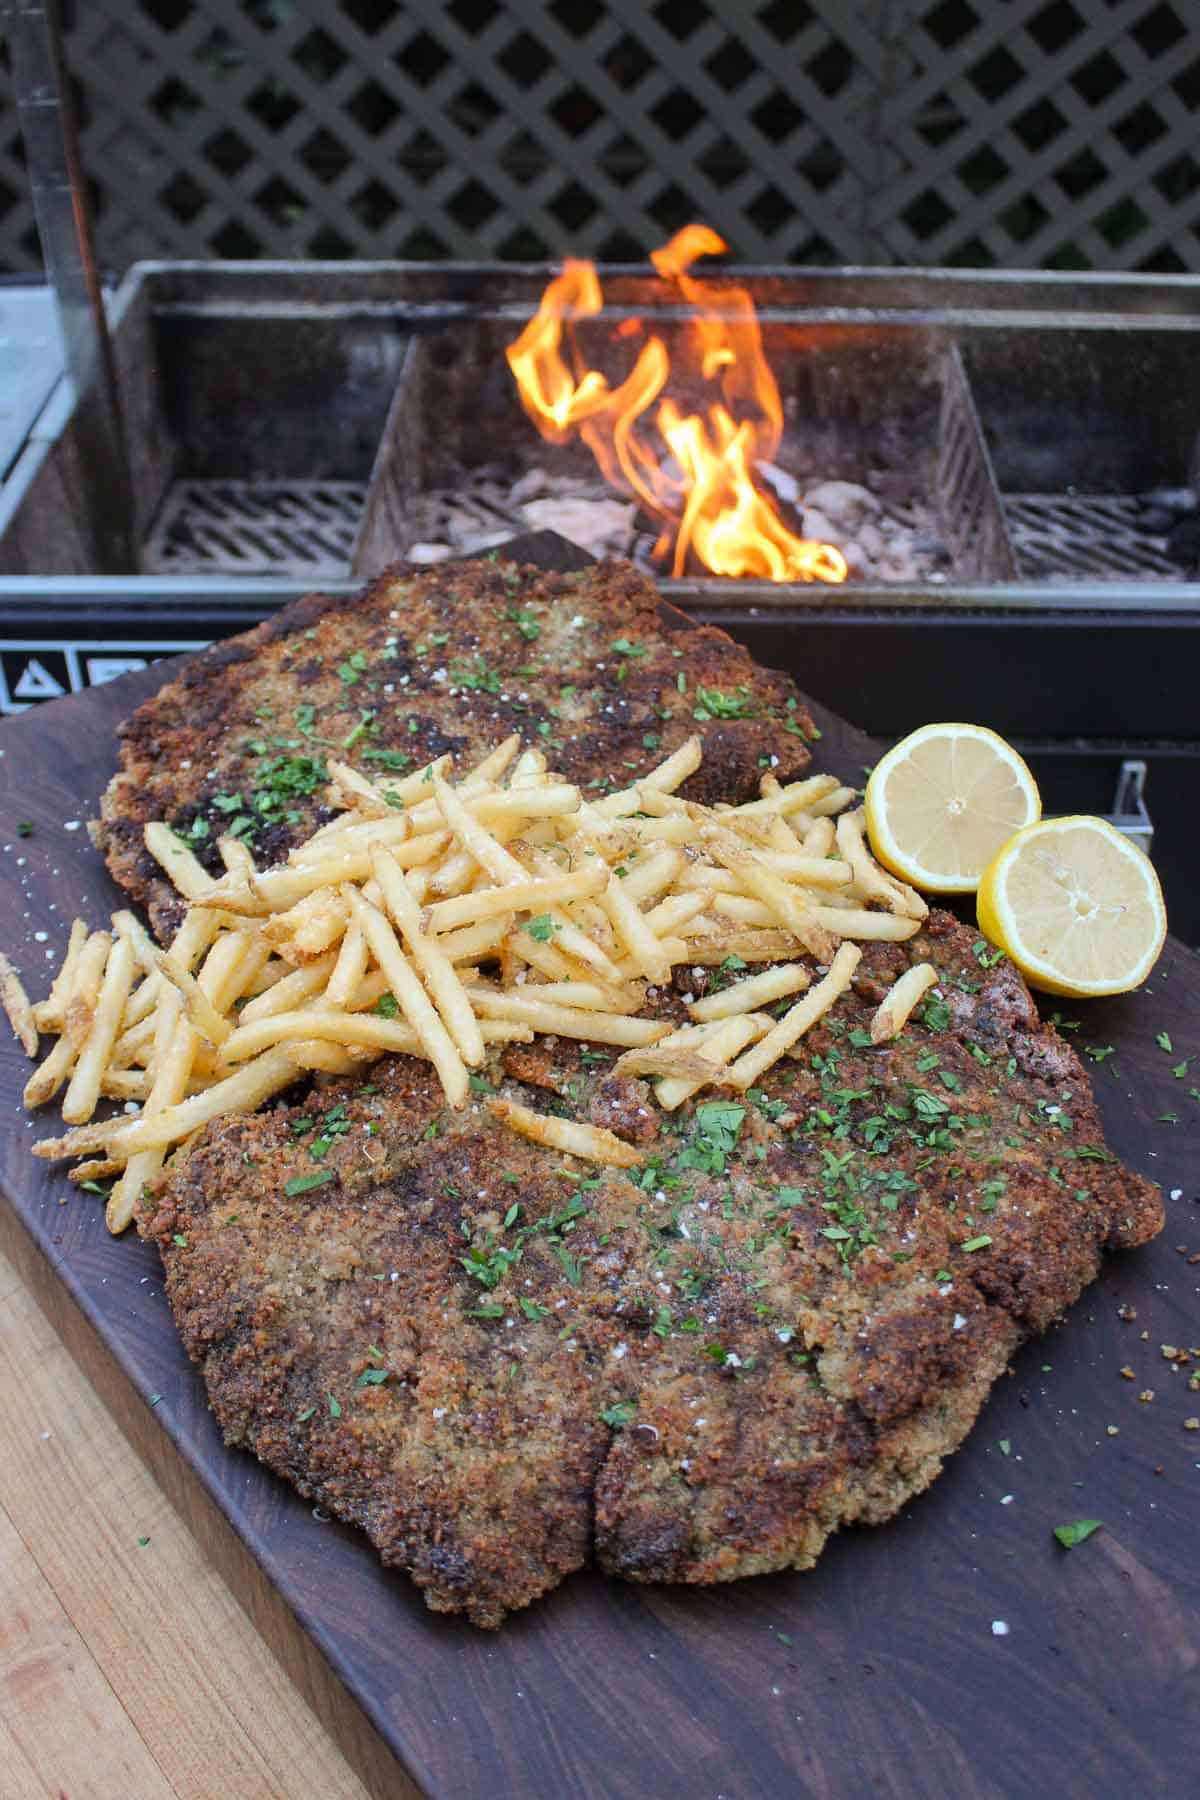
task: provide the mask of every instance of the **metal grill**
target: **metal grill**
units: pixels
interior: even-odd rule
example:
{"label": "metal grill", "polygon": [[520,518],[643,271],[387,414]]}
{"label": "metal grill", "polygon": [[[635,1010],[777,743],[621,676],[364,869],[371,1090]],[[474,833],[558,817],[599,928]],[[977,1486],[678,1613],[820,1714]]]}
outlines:
{"label": "metal grill", "polygon": [[222,480],[182,480],[171,485],[143,549],[142,564],[145,573],[178,575],[215,573],[332,578],[343,576],[349,571],[352,547],[366,495],[365,484],[346,482],[257,482]]}
{"label": "metal grill", "polygon": [[[775,263],[936,263],[969,266],[1200,270],[1200,16],[1193,0],[879,0],[858,8],[822,0],[403,0],[94,0],[72,8],[68,39],[103,261],[117,270],[142,257],[547,259],[570,249],[609,261],[632,260],[693,216],[714,224],[742,260]],[[6,71],[0,56],[0,268],[33,269],[40,263]]]}
{"label": "metal grill", "polygon": [[1090,577],[1182,581],[1189,573],[1166,555],[1164,537],[1148,533],[1138,522],[1145,509],[1144,500],[1133,496],[1008,494],[1003,497],[1003,507],[1020,574],[1025,579],[1084,579]]}

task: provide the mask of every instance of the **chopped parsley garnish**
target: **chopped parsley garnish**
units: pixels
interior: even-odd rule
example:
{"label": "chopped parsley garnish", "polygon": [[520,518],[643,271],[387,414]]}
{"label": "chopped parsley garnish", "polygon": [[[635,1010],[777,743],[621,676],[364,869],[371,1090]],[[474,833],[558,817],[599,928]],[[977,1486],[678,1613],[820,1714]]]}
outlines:
{"label": "chopped parsley garnish", "polygon": [[404,770],[411,766],[413,758],[408,752],[390,749],[368,748],[360,752],[360,760],[376,762],[384,767],[397,770]]}
{"label": "chopped parsley garnish", "polygon": [[754,701],[748,687],[742,684],[732,696],[719,690],[698,686],[696,692],[696,705],[693,712],[694,719],[700,723],[714,718],[737,719],[752,716]]}
{"label": "chopped parsley garnish", "polygon": [[394,995],[389,991],[380,996],[372,1010],[376,1015],[389,1020],[394,1019],[400,1011],[399,1004]]}
{"label": "chopped parsley garnish", "polygon": [[336,1419],[342,1417],[342,1407],[332,1392],[327,1392],[327,1397],[330,1416]]}
{"label": "chopped parsley garnish", "polygon": [[611,648],[617,655],[628,658],[639,658],[647,656],[649,652],[648,647],[634,643],[626,637],[622,637],[611,643]]}
{"label": "chopped parsley garnish", "polygon": [[390,1372],[383,1368],[370,1368],[363,1371],[357,1378],[355,1384],[356,1388],[362,1388],[381,1385],[388,1380]]}
{"label": "chopped parsley garnish", "polygon": [[631,1422],[636,1413],[636,1403],[630,1400],[622,1400],[613,1403],[601,1410],[599,1416],[602,1421],[615,1429],[623,1428]]}
{"label": "chopped parsley garnish", "polygon": [[17,821],[15,828],[17,836],[21,838],[28,838],[33,834],[34,826],[32,821],[25,819]]}
{"label": "chopped parsley garnish", "polygon": [[285,1183],[284,1191],[287,1196],[294,1196],[312,1190],[336,1179],[334,1171],[327,1169],[295,1177]]}
{"label": "chopped parsley garnish", "polygon": [[545,942],[550,940],[559,927],[549,912],[530,919],[523,925],[524,932],[536,941]]}
{"label": "chopped parsley garnish", "polygon": [[969,1253],[981,1250],[991,1245],[993,1241],[992,1237],[986,1234],[971,1238],[962,1243],[961,1248],[964,1252]]}
{"label": "chopped parsley garnish", "polygon": [[1056,1526],[1052,1535],[1064,1549],[1070,1550],[1086,1540],[1101,1528],[1102,1521],[1093,1519],[1082,1519]]}
{"label": "chopped parsley garnish", "polygon": [[541,627],[530,611],[510,606],[505,614],[506,618],[516,624],[521,635],[526,641],[535,641],[540,635]]}
{"label": "chopped parsley garnish", "polygon": [[1155,1041],[1159,1048],[1166,1053],[1173,1053],[1173,1044],[1169,1033],[1164,1030],[1156,1034]]}

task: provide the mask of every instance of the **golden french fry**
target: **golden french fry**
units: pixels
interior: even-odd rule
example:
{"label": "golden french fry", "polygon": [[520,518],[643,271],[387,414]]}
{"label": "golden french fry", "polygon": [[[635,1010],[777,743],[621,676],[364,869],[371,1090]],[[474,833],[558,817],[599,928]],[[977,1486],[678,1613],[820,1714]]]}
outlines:
{"label": "golden french fry", "polygon": [[872,1018],[870,1032],[873,1043],[878,1044],[888,1041],[898,1034],[925,993],[937,984],[939,977],[933,965],[926,961],[911,967],[898,979],[880,1004]]}
{"label": "golden french fry", "polygon": [[435,901],[429,908],[430,929],[438,933],[498,916],[527,911],[537,913],[548,910],[553,904],[601,893],[609,880],[607,869],[600,864],[594,868],[517,881],[486,888],[453,898]]}
{"label": "golden french fry", "polygon": [[93,1158],[79,1163],[67,1172],[68,1180],[77,1185],[104,1180],[120,1172],[123,1165],[106,1158]]}
{"label": "golden french fry", "polygon": [[835,909],[822,906],[811,908],[811,916],[816,925],[840,937],[876,941],[905,941],[921,929],[921,920],[892,913],[876,912],[849,907]]}
{"label": "golden french fry", "polygon": [[631,1049],[623,1053],[614,1066],[613,1073],[624,1075],[657,1078],[671,1078],[701,1085],[713,1080],[715,1072],[713,1063],[702,1057],[698,1049],[666,1048],[659,1044]]}
{"label": "golden french fry", "polygon": [[709,1021],[754,1011],[775,1001],[808,988],[811,982],[811,974],[802,964],[788,963],[736,983],[718,992],[706,996],[689,1007],[690,1016],[699,1021]]}
{"label": "golden french fry", "polygon": [[311,892],[285,911],[268,918],[260,928],[263,939],[288,963],[299,964],[322,955],[339,942],[346,928],[348,916],[345,899],[338,889],[322,889]]}
{"label": "golden french fry", "polygon": [[821,1017],[826,1013],[849,984],[863,953],[856,944],[844,943],[838,949],[826,975],[787,1012],[758,1043],[743,1053],[728,1069],[727,1078],[731,1085],[743,1091],[751,1086]]}
{"label": "golden french fry", "polygon": [[373,1013],[351,1012],[316,1004],[293,1011],[274,1014],[251,1025],[239,1026],[221,1049],[224,1066],[246,1061],[273,1046],[287,1041],[324,1040],[343,1045],[360,1045],[413,1055],[422,1055],[422,1041],[410,1024],[400,1020],[386,1019]]}
{"label": "golden french fry", "polygon": [[347,1046],[320,1039],[302,1039],[288,1042],[285,1047],[289,1059],[298,1070],[307,1070],[342,1075],[354,1072],[382,1053],[373,1048],[362,1046]]}
{"label": "golden french fry", "polygon": [[650,847],[641,853],[621,880],[622,893],[631,901],[640,906],[647,900],[658,897],[675,882],[680,873],[687,865],[683,851],[674,846],[663,846],[659,848]]}
{"label": "golden french fry", "polygon": [[29,1058],[36,1058],[39,1046],[33,1008],[17,971],[7,956],[0,952],[0,1000],[16,1038]]}
{"label": "golden french fry", "polygon": [[323,997],[323,1004],[333,1007],[348,1007],[356,993],[366,972],[368,954],[365,936],[359,923],[353,920],[347,928]]}
{"label": "golden french fry", "polygon": [[770,1028],[771,1022],[765,1015],[744,1014],[700,1028],[706,1033],[695,1044],[695,1053],[702,1062],[710,1066],[708,1073],[700,1079],[669,1075],[657,1082],[655,1090],[656,1099],[664,1110],[672,1111],[694,1094],[703,1085],[725,1081],[728,1061]]}
{"label": "golden french fry", "polygon": [[644,1000],[644,995],[630,988],[619,994],[599,983],[579,981],[531,984],[524,987],[521,991],[543,1002],[585,1010],[625,1015],[636,1013]]}
{"label": "golden french fry", "polygon": [[184,841],[164,822],[154,821],[145,824],[143,836],[146,848],[186,900],[195,901],[208,894],[215,886],[214,878],[206,871]]}
{"label": "golden french fry", "polygon": [[604,895],[603,903],[617,934],[637,969],[652,983],[666,984],[671,978],[672,961],[662,940],[651,930],[637,906],[624,892],[624,883],[614,874],[609,880]]}
{"label": "golden french fry", "polygon": [[670,1027],[659,1021],[625,1017],[561,1006],[537,1000],[537,988],[507,993],[481,986],[468,986],[467,993],[473,1007],[486,1018],[509,1019],[530,1025],[538,1030],[576,1039],[632,1046],[652,1043],[664,1035]]}
{"label": "golden french fry", "polygon": [[811,810],[813,802],[827,797],[838,788],[837,778],[830,775],[816,775],[783,787],[772,776],[770,792],[767,788],[767,776],[760,784],[763,791],[761,799],[732,808],[729,817],[734,818],[777,816],[783,818],[801,810]]}
{"label": "golden french fry", "polygon": [[671,794],[699,768],[702,760],[702,745],[699,735],[692,735],[659,765],[641,778],[636,786],[612,794],[592,803],[597,813],[606,818],[618,818],[641,809],[642,800],[640,789],[645,788]]}
{"label": "golden french fry", "polygon": [[325,989],[337,961],[337,953],[329,952],[324,956],[306,964],[284,976],[263,993],[250,1000],[241,1010],[239,1023],[249,1024],[277,1013],[290,1010]]}
{"label": "golden french fry", "polygon": [[251,1112],[295,1079],[295,1069],[282,1049],[277,1046],[214,1085],[152,1116],[146,1110],[135,1119],[116,1119],[101,1123],[92,1121],[57,1139],[43,1139],[32,1146],[34,1156],[52,1160],[107,1148],[116,1159],[128,1158],[142,1149],[164,1149],[184,1139],[215,1117]]}
{"label": "golden french fry", "polygon": [[39,1031],[59,1031],[63,1028],[65,1000],[74,983],[79,955],[88,936],[88,927],[82,919],[76,918],[72,923],[64,960],[52,982],[50,993],[46,1000],[34,1005],[34,1024]]}
{"label": "golden french fry", "polygon": [[23,1104],[30,1109],[42,1105],[54,1095],[69,1076],[90,1029],[112,941],[110,934],[96,931],[87,937],[76,959],[72,986],[63,996],[63,1033],[48,1055],[30,1076],[23,1092]]}
{"label": "golden french fry", "polygon": [[836,836],[838,847],[852,871],[854,881],[863,897],[878,899],[896,913],[921,920],[928,916],[928,906],[912,887],[892,877],[878,866],[872,858],[864,840],[864,813],[859,809],[842,815],[837,821]]}
{"label": "golden french fry", "polygon": [[746,894],[765,903],[774,919],[794,936],[811,954],[824,961],[832,952],[832,945],[818,918],[799,892],[773,873],[766,855],[741,847],[724,832],[710,828],[704,837],[715,858],[739,879]]}
{"label": "golden french fry", "polygon": [[469,1089],[467,1068],[458,1049],[404,953],[387,918],[352,888],[347,893],[354,917],[361,926],[371,950],[388,980],[390,988],[401,1010],[436,1069],[449,1103],[458,1110],[465,1105]]}
{"label": "golden french fry", "polygon": [[685,928],[704,911],[708,897],[702,892],[670,894],[643,915],[646,924],[656,937],[663,938],[673,935],[686,935]]}
{"label": "golden french fry", "polygon": [[256,867],[253,855],[247,844],[239,837],[229,834],[223,834],[218,837],[216,846],[226,871],[239,876],[247,876],[255,873]]}
{"label": "golden french fry", "polygon": [[60,1109],[64,1122],[81,1125],[91,1117],[100,1094],[101,1078],[111,1049],[117,1035],[132,981],[135,964],[133,945],[126,936],[118,936],[111,949],[88,1035],[80,1048],[77,1062]]}
{"label": "golden french fry", "polygon": [[452,963],[422,928],[420,910],[407,887],[403,873],[385,851],[377,851],[373,860],[373,867],[389,914],[402,933],[406,946],[463,1061],[470,1067],[477,1067],[484,1059],[483,1042],[476,1019],[460,979]]}
{"label": "golden french fry", "polygon": [[145,1069],[117,1069],[107,1068],[100,1077],[98,1093],[103,1097],[126,1101],[143,1101],[147,1091],[147,1078]]}
{"label": "golden french fry", "polygon": [[830,816],[841,812],[858,798],[858,790],[847,786],[838,786],[824,796],[808,805],[805,810],[811,817]]}
{"label": "golden french fry", "polygon": [[181,994],[188,1016],[205,1041],[215,1046],[221,1045],[229,1035],[232,1028],[228,1020],[219,1013],[194,976],[169,953],[151,945],[154,965],[165,980]]}
{"label": "golden french fry", "polygon": [[438,943],[443,954],[454,964],[477,961],[497,954],[509,928],[508,920],[501,917],[466,926],[451,932],[439,934]]}
{"label": "golden french fry", "polygon": [[385,817],[378,819],[358,813],[348,814],[324,827],[321,834],[292,847],[288,853],[287,866],[294,869],[365,851],[381,843],[400,844],[412,835],[411,822],[408,816],[388,808]]}
{"label": "golden french fry", "polygon": [[[349,852],[315,856],[312,861],[269,869],[244,878],[227,876],[194,901],[195,906],[220,909],[246,917],[263,917],[286,910],[318,889],[336,888],[343,882],[362,882],[370,876],[370,840],[366,837]],[[421,838],[408,839],[394,846],[394,853],[403,867],[415,866],[436,859],[444,845],[444,837],[437,833]]]}
{"label": "golden french fry", "polygon": [[835,828],[832,818],[818,818],[810,823],[801,840],[801,852],[806,858],[825,859],[835,843]]}
{"label": "golden french fry", "polygon": [[641,1166],[644,1156],[610,1130],[539,1113],[497,1095],[487,1099],[484,1104],[491,1115],[532,1142],[562,1151],[580,1158],[610,1166],[624,1168]]}

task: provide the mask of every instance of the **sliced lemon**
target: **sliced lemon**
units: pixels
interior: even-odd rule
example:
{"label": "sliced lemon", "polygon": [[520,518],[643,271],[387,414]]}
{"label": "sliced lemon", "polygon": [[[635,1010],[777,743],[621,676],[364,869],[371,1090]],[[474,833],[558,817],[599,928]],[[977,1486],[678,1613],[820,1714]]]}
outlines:
{"label": "sliced lemon", "polygon": [[1017,832],[988,865],[978,888],[977,915],[982,932],[1007,953],[1033,987],[1047,993],[1074,998],[1122,993],[1135,988],[1148,976],[1162,948],[1168,923],[1158,878],[1146,855],[1106,821],[1092,816],[1073,816],[1037,822]]}
{"label": "sliced lemon", "polygon": [[864,801],[868,833],[875,855],[891,872],[915,886],[937,893],[973,892],[986,866],[1013,832],[1041,817],[1040,793],[1025,762],[1000,736],[988,729],[962,722],[925,725],[907,736],[880,759],[869,778]]}

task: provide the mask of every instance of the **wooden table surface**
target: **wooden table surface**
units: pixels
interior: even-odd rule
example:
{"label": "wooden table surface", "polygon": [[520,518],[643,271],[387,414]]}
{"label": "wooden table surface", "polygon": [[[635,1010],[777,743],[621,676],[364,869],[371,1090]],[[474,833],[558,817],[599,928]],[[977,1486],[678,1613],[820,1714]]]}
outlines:
{"label": "wooden table surface", "polygon": [[342,1800],[366,1800],[366,1791],[120,1430],[11,1262],[0,1252],[0,1761],[2,1800]]}

